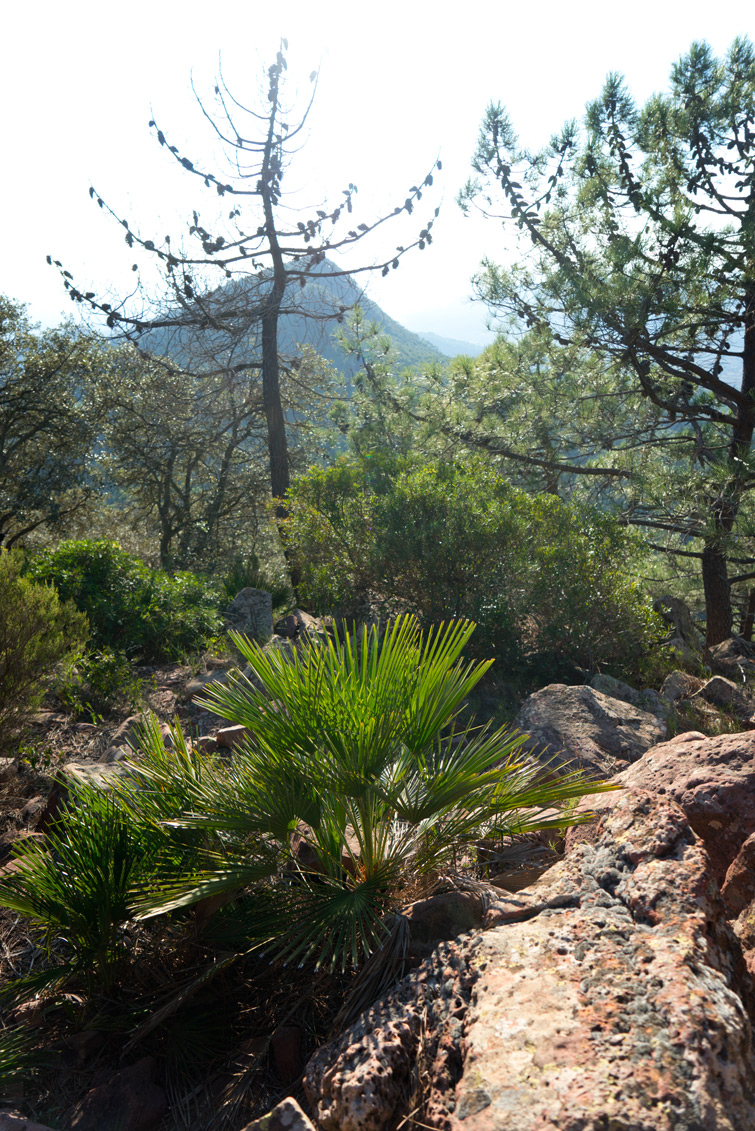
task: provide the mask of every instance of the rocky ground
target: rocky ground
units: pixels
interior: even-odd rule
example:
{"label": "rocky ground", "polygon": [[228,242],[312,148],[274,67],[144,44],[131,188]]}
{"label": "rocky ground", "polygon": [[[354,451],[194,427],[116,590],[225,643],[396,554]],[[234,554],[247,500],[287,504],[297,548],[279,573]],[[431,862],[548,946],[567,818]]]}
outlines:
{"label": "rocky ground", "polygon": [[[270,1097],[290,1089],[292,1096],[247,1130],[380,1131],[422,1128],[450,1131],[743,1131],[755,1127],[755,1057],[751,1038],[755,1011],[755,714],[744,652],[735,645],[728,652],[729,669],[706,679],[675,672],[659,691],[640,692],[600,675],[587,687],[553,685],[528,698],[516,719],[532,756],[551,769],[581,767],[620,786],[622,791],[589,799],[596,817],[561,840],[552,836],[479,846],[464,875],[406,908],[410,970],[398,984],[310,1056],[297,1016],[269,1035],[263,1051],[274,1081]],[[40,714],[21,756],[0,764],[0,867],[6,865],[15,839],[43,834],[51,785],[74,767],[113,767],[124,757],[134,733],[134,717],[86,724],[51,710]],[[148,1131],[200,1124],[177,1121],[154,1058],[134,1054],[123,1067],[93,1076],[67,1119],[54,1131]],[[233,746],[234,734],[191,701],[209,681],[223,678],[224,662],[211,662],[199,673],[175,665],[142,672],[146,705],[166,724],[176,716],[203,746]],[[0,944],[3,977],[13,977],[32,954],[5,916]],[[18,1098],[0,1114],[0,1131],[36,1131]],[[89,1064],[93,1050],[81,1047],[65,1054]]]}

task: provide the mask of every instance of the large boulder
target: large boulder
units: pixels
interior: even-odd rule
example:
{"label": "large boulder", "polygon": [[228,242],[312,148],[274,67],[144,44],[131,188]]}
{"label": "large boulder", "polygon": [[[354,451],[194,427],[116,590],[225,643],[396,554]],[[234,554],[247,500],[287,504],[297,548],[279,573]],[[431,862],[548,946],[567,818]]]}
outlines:
{"label": "large boulder", "polygon": [[240,591],[224,612],[224,617],[227,627],[260,642],[267,642],[273,634],[272,596],[269,592],[248,586]]}
{"label": "large boulder", "polygon": [[[709,854],[713,873],[718,883],[723,884],[727,872],[744,842],[755,830],[755,732],[750,731],[710,737],[692,730],[651,748],[640,760],[615,776],[615,783],[629,790],[644,790],[673,799],[683,810],[691,826],[704,842]],[[616,794],[604,794],[585,799],[581,806],[602,814],[616,803]],[[566,837],[568,846],[585,837],[585,829],[579,826]]]}
{"label": "large boulder", "polygon": [[730,638],[710,648],[706,654],[712,670],[741,684],[749,677],[755,676],[755,644],[739,636]]}
{"label": "large boulder", "polygon": [[[753,988],[733,932],[729,929],[705,851],[677,805],[670,799],[643,793],[626,796],[604,817],[596,844],[582,846],[551,872],[540,912],[525,922],[504,924],[483,936],[476,962],[485,964],[465,1026],[466,1059],[446,1125],[447,1131],[529,1131],[621,1128],[630,1131],[672,1131],[680,1128],[731,1131],[755,1126],[755,1059],[752,1046]],[[571,896],[571,906],[554,906],[557,895]]]}
{"label": "large boulder", "polygon": [[755,1059],[752,1045],[755,993],[738,940],[730,928],[706,852],[678,805],[669,797],[629,791],[602,814],[593,843],[581,843],[532,888],[492,904],[487,914],[488,931],[444,944],[334,1042],[317,1052],[305,1071],[305,1090],[322,1131],[388,1131],[412,1111],[418,1124],[446,1131],[588,1131],[609,1127],[629,1131],[738,1131],[755,1126]]}
{"label": "large boulder", "polygon": [[667,738],[668,728],[663,718],[623,700],[612,698],[591,687],[552,684],[531,695],[524,703],[514,722],[514,727],[528,736],[524,750],[555,773],[583,769],[593,778],[610,777],[641,757],[647,750]]}
{"label": "large boulder", "polygon": [[443,1117],[461,1068],[462,1056],[463,1021],[478,973],[473,957],[480,938],[467,937],[460,942],[442,942],[429,958],[385,997],[363,1013],[343,1034],[314,1053],[305,1070],[304,1089],[320,1131],[392,1131],[406,1114],[418,1081],[420,1059],[426,1082],[432,1086],[432,1094],[427,1103],[424,1122],[431,1127],[443,1126],[434,1120]]}

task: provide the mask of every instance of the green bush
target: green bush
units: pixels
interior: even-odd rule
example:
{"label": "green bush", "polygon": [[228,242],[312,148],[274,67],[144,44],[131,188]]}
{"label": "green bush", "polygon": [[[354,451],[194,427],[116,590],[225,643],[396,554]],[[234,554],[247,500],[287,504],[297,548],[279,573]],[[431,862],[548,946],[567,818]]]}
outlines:
{"label": "green bush", "polygon": [[57,694],[69,711],[78,716],[88,716],[93,720],[122,706],[132,712],[140,706],[142,699],[142,684],[127,656],[108,648],[100,650],[87,652],[72,665],[62,685],[57,688]]}
{"label": "green bush", "polygon": [[[289,658],[233,634],[234,642],[266,690],[262,691],[241,675],[208,690],[205,704],[222,717],[247,726],[249,735],[230,763],[217,762],[200,773],[186,762],[171,765],[156,730],[141,751],[141,773],[154,779],[156,798],[182,778],[186,793],[184,817],[170,820],[168,825],[204,833],[213,845],[204,869],[149,895],[141,905],[144,914],[164,913],[218,896],[245,892],[247,943],[265,948],[266,953],[301,962],[311,958],[331,968],[354,966],[386,941],[386,917],[398,913],[409,885],[451,866],[482,835],[502,835],[563,826],[574,821],[572,813],[554,815],[553,808],[610,787],[575,774],[558,777],[519,755],[522,739],[503,729],[471,728],[459,720],[464,701],[491,664],[462,659],[474,626],[460,621],[423,634],[413,617],[397,619],[382,637],[374,630],[348,633],[344,641],[312,645]],[[296,835],[305,840],[314,868],[296,850]]]}
{"label": "green bush", "polygon": [[86,616],[76,610],[71,602],[61,601],[54,587],[35,583],[22,575],[23,557],[20,552],[0,550],[0,740],[4,744],[10,741],[22,727],[25,717],[38,706],[45,689],[45,681],[59,664],[82,648],[89,634]]}
{"label": "green bush", "polygon": [[[133,906],[154,883],[165,883],[196,871],[199,843],[207,843],[207,838],[192,830],[169,830],[166,821],[184,812],[190,803],[187,782],[196,785],[213,761],[201,759],[188,747],[181,733],[174,730],[174,750],[165,751],[158,721],[152,716],[143,728],[143,741],[152,748],[151,773],[124,775],[110,793],[95,785],[69,782],[67,805],[44,839],[17,840],[12,851],[18,868],[0,878],[0,904],[25,916],[40,931],[48,945],[55,941],[54,961],[40,974],[44,981],[62,982],[71,978],[83,979],[90,993],[107,991],[128,949],[124,928],[133,915]],[[7,987],[7,993],[20,995],[37,984],[33,977]]]}
{"label": "green bush", "polygon": [[94,645],[97,649],[109,648],[147,662],[175,659],[200,649],[208,639],[220,631],[219,594],[212,585],[192,573],[180,572],[172,576],[149,567],[114,543],[106,540],[63,541],[54,551],[42,551],[29,562],[27,572],[30,579],[54,583],[62,599],[70,600],[89,617]]}
{"label": "green bush", "polygon": [[289,495],[288,537],[301,570],[303,596],[319,609],[352,615],[366,596],[373,604],[411,609],[426,626],[460,615],[478,623],[477,647],[493,654],[511,669],[546,679],[573,673],[576,666],[591,669],[606,666],[629,677],[664,631],[648,600],[630,576],[638,543],[609,516],[588,508],[571,507],[553,495],[532,496],[509,485],[484,458],[462,462],[396,468],[377,477],[370,467],[342,459],[333,469],[312,471],[298,480]]}

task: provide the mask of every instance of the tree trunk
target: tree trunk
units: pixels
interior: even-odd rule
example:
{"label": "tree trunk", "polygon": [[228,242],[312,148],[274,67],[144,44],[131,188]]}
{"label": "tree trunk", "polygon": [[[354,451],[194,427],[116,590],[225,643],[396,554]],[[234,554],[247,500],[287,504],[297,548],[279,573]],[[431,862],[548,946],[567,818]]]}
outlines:
{"label": "tree trunk", "polygon": [[747,396],[747,402],[738,407],[729,450],[729,461],[733,472],[732,479],[725,492],[727,497],[722,500],[723,491],[714,504],[716,536],[703,550],[702,569],[706,608],[706,645],[710,647],[731,636],[733,617],[727,567],[727,556],[721,536],[725,537],[731,533],[737,516],[744,488],[740,469],[747,466],[755,428],[755,288],[747,288],[744,308],[744,330],[741,392]]}
{"label": "tree trunk", "polygon": [[750,588],[746,607],[742,621],[740,630],[740,634],[745,640],[752,641],[753,626],[755,623],[755,588]]}
{"label": "tree trunk", "polygon": [[727,560],[719,542],[715,541],[705,545],[702,554],[702,577],[705,597],[706,615],[706,646],[711,647],[730,637],[732,624],[731,593],[727,570]]}

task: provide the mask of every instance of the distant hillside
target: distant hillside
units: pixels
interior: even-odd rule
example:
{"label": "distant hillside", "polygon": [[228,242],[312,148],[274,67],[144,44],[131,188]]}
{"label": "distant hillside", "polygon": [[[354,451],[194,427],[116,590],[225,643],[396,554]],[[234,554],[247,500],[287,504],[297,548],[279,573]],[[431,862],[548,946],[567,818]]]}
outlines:
{"label": "distant hillside", "polygon": [[[359,364],[343,350],[336,336],[346,325],[350,310],[358,304],[368,322],[378,323],[383,333],[391,339],[394,363],[397,369],[436,364],[444,360],[444,353],[422,337],[408,330],[389,316],[375,303],[364,295],[358,286],[347,276],[323,277],[323,272],[337,269],[326,260],[314,272],[304,288],[291,286],[284,299],[284,307],[279,320],[279,350],[282,356],[294,359],[303,344],[310,346],[350,379],[359,370]],[[142,343],[149,350],[182,359],[188,365],[186,358],[212,354],[213,348],[228,346],[218,334],[218,343],[213,343],[210,334],[196,335],[193,331],[173,330],[153,330],[144,335]],[[251,299],[259,284],[257,277],[248,281],[235,280],[219,290],[209,301],[225,305],[230,302],[240,310],[240,325],[244,324],[244,294],[247,290]],[[255,349],[254,338],[260,327],[251,319],[244,331],[245,340]],[[337,314],[343,309],[342,322],[338,322]]]}
{"label": "distant hillside", "polygon": [[478,357],[486,347],[474,344],[466,341],[449,338],[430,332],[422,332],[419,336],[445,355],[452,358],[461,355],[472,357]]}

